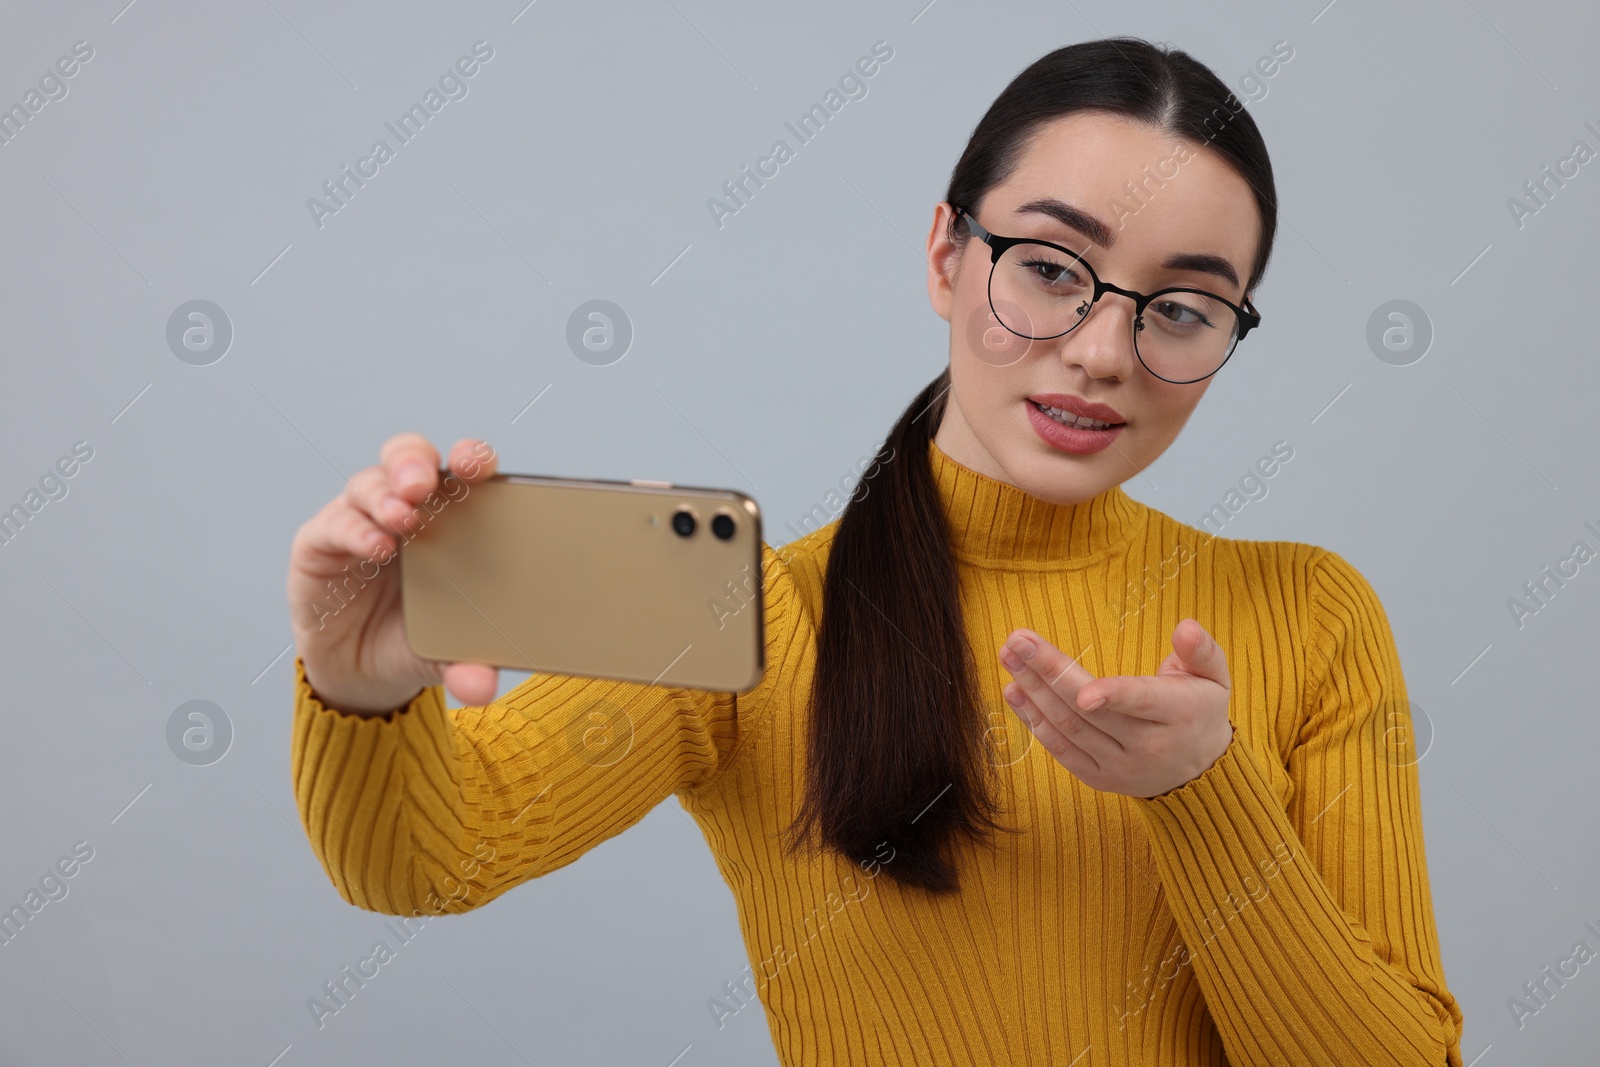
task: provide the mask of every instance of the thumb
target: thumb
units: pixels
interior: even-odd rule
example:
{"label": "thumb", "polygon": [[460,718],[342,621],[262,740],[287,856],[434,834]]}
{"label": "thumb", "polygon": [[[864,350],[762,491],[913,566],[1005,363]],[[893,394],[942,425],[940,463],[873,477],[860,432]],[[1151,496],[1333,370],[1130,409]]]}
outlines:
{"label": "thumb", "polygon": [[492,666],[474,663],[451,663],[443,669],[443,681],[449,693],[468,706],[486,705],[493,701],[498,691],[499,677],[498,669]]}
{"label": "thumb", "polygon": [[1188,673],[1211,680],[1226,687],[1230,684],[1225,652],[1216,641],[1196,619],[1186,618],[1180,622],[1173,632],[1172,643],[1176,655],[1181,665]]}

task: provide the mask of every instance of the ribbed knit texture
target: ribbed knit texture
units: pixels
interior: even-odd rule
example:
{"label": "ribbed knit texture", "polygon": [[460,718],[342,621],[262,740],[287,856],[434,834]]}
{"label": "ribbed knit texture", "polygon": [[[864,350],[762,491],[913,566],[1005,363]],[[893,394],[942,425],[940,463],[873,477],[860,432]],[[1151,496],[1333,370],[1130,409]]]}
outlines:
{"label": "ribbed knit texture", "polygon": [[[1025,830],[958,853],[962,892],[941,899],[896,885],[881,867],[863,868],[830,853],[784,858],[777,835],[794,819],[802,793],[807,709],[824,570],[836,522],[780,550],[762,546],[768,667],[760,687],[741,695],[537,674],[490,706],[449,709],[438,686],[386,718],[361,718],[322,707],[297,663],[291,774],[302,823],[337,892],[356,907],[394,915],[466,911],[577,859],[675,794],[697,821],[734,896],[751,965],[743,997],[759,997],[784,1065],[1224,1065],[1461,1065],[1462,1013],[1444,981],[1426,870],[1416,764],[1402,746],[1406,691],[1388,619],[1368,582],[1339,554],[1307,544],[1218,539],[1134,501],[1118,486],[1083,504],[1054,505],[960,465],[931,443],[928,450],[958,559],[962,604],[982,681],[1007,824]],[[1171,651],[1170,633],[1183,617],[1197,617],[1228,654],[1234,740],[1220,760],[1189,784],[1150,800],[1089,790],[1045,751],[999,696],[1009,678],[994,653],[1014,627],[1028,626],[1083,662],[1093,675],[1150,675]]]}

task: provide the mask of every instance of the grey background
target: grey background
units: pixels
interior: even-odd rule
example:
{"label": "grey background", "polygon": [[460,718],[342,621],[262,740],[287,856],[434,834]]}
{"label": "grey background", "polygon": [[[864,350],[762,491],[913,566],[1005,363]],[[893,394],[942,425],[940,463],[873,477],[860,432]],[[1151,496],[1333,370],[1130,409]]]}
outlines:
{"label": "grey background", "polygon": [[[1506,3],[973,4],[968,0],[758,6],[720,2],[315,4],[306,1],[11,4],[0,37],[0,104],[15,102],[82,39],[95,55],[0,154],[0,296],[6,317],[0,503],[13,504],[79,439],[95,456],[0,554],[0,638],[9,686],[0,832],[0,903],[9,908],[78,840],[95,854],[0,955],[0,1063],[216,1063],[773,1064],[764,1018],[747,1009],[719,1032],[705,1003],[746,964],[731,897],[695,827],[670,800],[634,829],[476,913],[432,922],[320,1031],[305,1003],[383,934],[383,918],[340,901],[300,834],[288,777],[292,657],[283,588],[291,535],[396,430],[491,439],[506,469],[727,485],[757,496],[773,542],[875,449],[900,409],[947,361],[948,327],[928,308],[922,249],[932,212],[972,126],[1011,77],[1050,47],[1125,32],[1187,48],[1234,86],[1281,39],[1295,52],[1249,106],[1271,149],[1284,213],[1275,257],[1258,299],[1266,324],[1241,347],[1170,452],[1126,488],[1148,504],[1193,523],[1281,438],[1295,456],[1225,528],[1227,536],[1307,541],[1340,551],[1372,580],[1394,623],[1411,697],[1434,726],[1421,767],[1430,875],[1447,977],[1465,1012],[1467,1062],[1537,1064],[1591,1057],[1600,965],[1588,966],[1520,1029],[1506,1002],[1600,922],[1594,664],[1600,565],[1588,565],[1520,629],[1506,602],[1600,522],[1593,306],[1600,163],[1590,163],[1520,229],[1506,202],[1600,123],[1593,5]],[[895,54],[833,121],[719,230],[705,204],[881,38]],[[320,230],[305,204],[481,38],[495,57]],[[166,345],[168,315],[194,298],[216,302],[233,323],[232,349],[209,367],[185,364]],[[567,316],[593,298],[620,304],[636,332],[625,358],[595,367],[566,348]],[[1371,313],[1393,298],[1416,302],[1436,332],[1427,357],[1403,367],[1378,359],[1365,340]],[[193,767],[168,749],[167,720],[187,700],[214,701],[234,732],[224,759]]]}

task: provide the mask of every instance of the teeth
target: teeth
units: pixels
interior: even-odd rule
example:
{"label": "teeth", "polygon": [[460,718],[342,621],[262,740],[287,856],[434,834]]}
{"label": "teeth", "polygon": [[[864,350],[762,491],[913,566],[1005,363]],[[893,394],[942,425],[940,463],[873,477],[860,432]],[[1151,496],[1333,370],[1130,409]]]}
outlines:
{"label": "teeth", "polygon": [[1104,429],[1110,427],[1111,423],[1080,417],[1068,412],[1035,402],[1040,409],[1052,418],[1065,425],[1083,429]]}

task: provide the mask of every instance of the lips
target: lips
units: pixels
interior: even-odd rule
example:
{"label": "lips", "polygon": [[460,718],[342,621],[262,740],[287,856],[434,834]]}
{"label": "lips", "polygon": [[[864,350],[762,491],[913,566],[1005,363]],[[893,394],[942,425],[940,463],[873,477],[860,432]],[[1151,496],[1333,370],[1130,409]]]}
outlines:
{"label": "lips", "polygon": [[1069,412],[1075,415],[1116,425],[1125,421],[1120,412],[1106,404],[1089,401],[1076,395],[1055,393],[1043,393],[1027,396],[1028,400]]}
{"label": "lips", "polygon": [[1056,409],[1028,400],[1024,402],[1029,424],[1039,438],[1055,450],[1072,455],[1089,456],[1108,448],[1126,429],[1127,423],[1108,425],[1100,422],[1099,427],[1073,425],[1079,421],[1090,423],[1071,413],[1050,414]]}

